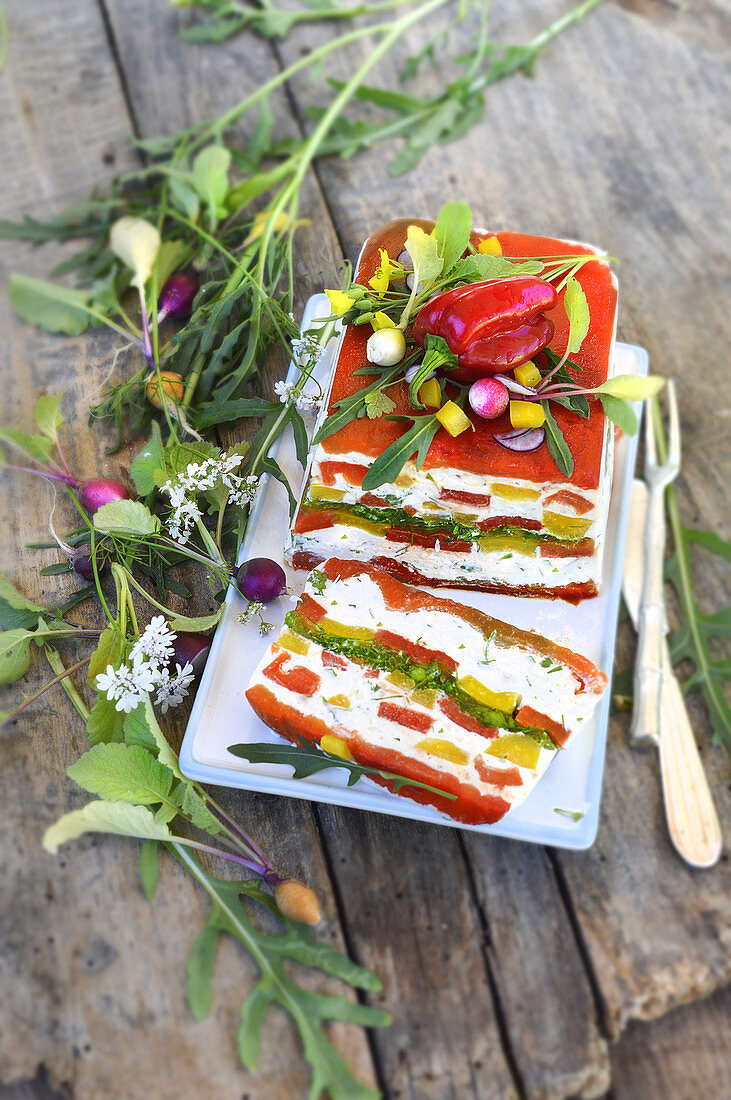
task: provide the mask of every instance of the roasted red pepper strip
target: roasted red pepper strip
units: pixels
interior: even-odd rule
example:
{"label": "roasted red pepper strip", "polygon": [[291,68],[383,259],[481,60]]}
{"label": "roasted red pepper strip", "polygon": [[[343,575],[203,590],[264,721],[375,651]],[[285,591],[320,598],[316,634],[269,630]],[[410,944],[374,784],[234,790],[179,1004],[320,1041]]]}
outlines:
{"label": "roasted red pepper strip", "polygon": [[310,670],[301,666],[294,666],[290,668],[282,668],[283,664],[289,660],[289,653],[280,653],[273,661],[262,670],[262,674],[274,682],[295,693],[306,696],[314,695],[321,683],[319,676]]}

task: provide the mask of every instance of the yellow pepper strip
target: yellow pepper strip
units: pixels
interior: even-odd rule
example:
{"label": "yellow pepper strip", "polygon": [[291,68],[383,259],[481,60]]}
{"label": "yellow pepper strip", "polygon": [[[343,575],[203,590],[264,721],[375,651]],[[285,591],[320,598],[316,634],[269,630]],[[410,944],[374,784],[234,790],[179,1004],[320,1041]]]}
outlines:
{"label": "yellow pepper strip", "polygon": [[396,670],[394,670],[386,675],[385,679],[400,689],[410,691],[414,686],[414,681],[407,675]]}
{"label": "yellow pepper strip", "polygon": [[543,425],[546,419],[544,411],[540,403],[536,402],[515,400],[510,400],[509,407],[511,425],[515,428],[530,428],[539,427]]}
{"label": "yellow pepper strip", "polygon": [[374,331],[378,331],[385,328],[395,328],[396,326],[395,321],[384,312],[382,311],[377,311],[374,315],[371,321],[371,325]]}
{"label": "yellow pepper strip", "polygon": [[493,236],[480,241],[478,245],[478,252],[481,254],[498,256],[503,254],[501,244],[497,237]]}
{"label": "yellow pepper strip", "polygon": [[418,396],[421,403],[430,408],[439,408],[441,401],[441,388],[436,378],[432,378],[424,382],[421,386],[419,390]]}
{"label": "yellow pepper strip", "polygon": [[[334,735],[324,734],[320,741],[321,748],[325,751],[344,760],[351,760],[351,755],[346,741]],[[333,700],[328,700],[328,702],[333,702]]]}
{"label": "yellow pepper strip", "polygon": [[415,748],[420,749],[430,755],[436,756],[458,765],[464,765],[468,763],[469,759],[469,754],[452,743],[443,739],[435,738],[426,738],[416,743]]}
{"label": "yellow pepper strip", "polygon": [[536,557],[536,543],[514,535],[490,535],[477,539],[481,552],[488,553],[507,552],[519,554],[523,556]]}
{"label": "yellow pepper strip", "polygon": [[343,499],[345,495],[345,490],[340,490],[317,484],[311,484],[309,491],[309,499],[316,500],[320,500],[339,501]]}
{"label": "yellow pepper strip", "polygon": [[436,414],[436,418],[439,422],[452,437],[456,437],[468,428],[472,426],[471,422],[460,407],[454,401],[448,400],[439,410]]}
{"label": "yellow pepper strip", "polygon": [[278,644],[292,652],[303,656],[307,654],[310,647],[310,643],[302,637],[286,629],[277,640]]}
{"label": "yellow pepper strip", "polygon": [[496,738],[485,751],[491,755],[508,760],[521,767],[536,768],[540,755],[540,747],[536,741],[525,735],[512,733]]}
{"label": "yellow pepper strip", "polygon": [[588,519],[567,516],[556,512],[544,511],[543,516],[543,523],[546,530],[556,537],[574,540],[580,540],[585,536],[592,522]]}
{"label": "yellow pepper strip", "polygon": [[520,704],[522,698],[519,694],[511,692],[493,692],[472,676],[458,677],[458,686],[479,703],[488,707],[508,713],[512,713]]}
{"label": "yellow pepper strip", "polygon": [[324,290],[328,297],[333,313],[337,316],[342,316],[353,306],[354,300],[347,294],[338,290]]}
{"label": "yellow pepper strip", "polygon": [[421,688],[412,692],[411,699],[416,703],[428,709],[432,709],[436,702],[438,694],[437,690]]}
{"label": "yellow pepper strip", "polygon": [[537,500],[541,495],[540,490],[535,490],[527,488],[498,483],[491,483],[491,493],[500,498],[510,500]]}
{"label": "yellow pepper strip", "polygon": [[514,375],[517,381],[523,385],[535,387],[541,379],[541,374],[539,370],[531,360],[513,369]]}
{"label": "yellow pepper strip", "polygon": [[340,637],[349,638],[363,642],[368,642],[373,640],[375,636],[375,632],[369,628],[353,626],[340,623],[326,616],[320,619],[317,624],[325,633]]}

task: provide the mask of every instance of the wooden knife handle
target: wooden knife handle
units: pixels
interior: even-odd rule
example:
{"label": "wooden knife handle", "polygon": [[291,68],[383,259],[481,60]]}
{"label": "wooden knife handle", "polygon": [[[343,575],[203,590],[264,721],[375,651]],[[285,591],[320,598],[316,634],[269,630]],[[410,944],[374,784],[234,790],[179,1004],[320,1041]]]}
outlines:
{"label": "wooden knife handle", "polygon": [[722,849],[722,839],[720,826],[680,687],[672,669],[666,642],[663,642],[663,686],[661,704],[661,734],[659,740],[660,765],[668,830],[676,850],[688,863],[699,868],[708,868],[717,862]]}

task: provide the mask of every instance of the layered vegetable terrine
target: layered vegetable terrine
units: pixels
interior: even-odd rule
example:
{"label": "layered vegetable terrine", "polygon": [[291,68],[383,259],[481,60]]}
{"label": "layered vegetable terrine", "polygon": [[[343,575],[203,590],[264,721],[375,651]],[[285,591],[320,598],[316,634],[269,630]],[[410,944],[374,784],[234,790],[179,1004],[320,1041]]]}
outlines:
{"label": "layered vegetable terrine", "polygon": [[[469,428],[455,436],[438,424],[424,457],[415,446],[395,480],[371,489],[369,475],[375,460],[403,434],[405,418],[416,419],[403,376],[384,389],[391,409],[381,416],[373,400],[340,429],[323,436],[313,449],[305,489],[293,526],[287,557],[295,568],[309,569],[333,555],[378,563],[405,581],[578,601],[598,594],[612,474],[613,432],[598,400],[584,401],[585,413],[577,416],[578,398],[551,401],[548,414],[569,448],[568,465],[557,462],[546,425],[546,440],[534,450],[517,451],[512,410],[487,421],[471,414]],[[549,238],[502,232],[491,236],[472,232],[468,249],[478,259],[485,247],[518,265],[522,258],[576,257],[572,278],[581,286],[588,309],[588,329],[578,349],[562,367],[563,376],[586,391],[606,381],[610,371],[617,302],[616,281],[605,260],[585,245]],[[353,394],[385,375],[370,371],[366,349],[372,326],[350,322],[346,326],[329,393],[328,414],[339,413]],[[545,311],[543,332],[553,332],[549,345],[528,363],[534,374],[508,371],[511,397],[521,394],[517,377],[530,380],[526,392],[563,357],[570,336],[561,280],[553,278],[556,304]],[[358,285],[372,286],[390,257],[402,256],[411,221],[399,220],[386,225],[365,243],[357,271]],[[456,396],[447,372],[437,389],[437,401]],[[391,282],[398,287],[398,269],[391,265]],[[427,233],[434,223],[418,222]],[[558,268],[547,266],[545,280]]]}
{"label": "layered vegetable terrine", "polygon": [[[522,630],[474,609],[403,583],[379,565],[332,558],[310,574],[302,595],[278,638],[269,646],[245,693],[252,707],[266,724],[294,743],[303,738],[337,754],[431,787],[400,786],[398,794],[432,805],[462,823],[493,823],[524,799],[553,758],[590,715],[606,685],[606,677],[591,661],[532,631]],[[393,788],[393,782],[376,776],[377,781]]]}

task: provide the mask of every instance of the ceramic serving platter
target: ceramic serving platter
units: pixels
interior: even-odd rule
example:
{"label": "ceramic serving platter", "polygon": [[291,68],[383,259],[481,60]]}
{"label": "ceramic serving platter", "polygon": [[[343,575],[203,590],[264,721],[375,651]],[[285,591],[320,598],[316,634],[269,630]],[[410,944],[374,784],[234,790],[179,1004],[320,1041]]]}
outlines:
{"label": "ceramic serving platter", "polygon": [[[243,692],[271,637],[260,636],[258,622],[238,622],[245,602],[230,588],[182,745],[179,766],[188,777],[208,783],[356,808],[554,846],[579,849],[591,846],[597,832],[610,699],[609,689],[582,730],[556,758],[526,800],[495,825],[462,826],[435,810],[393,794],[365,778],[348,788],[346,771],[333,767],[307,779],[292,779],[290,765],[252,764],[229,753],[228,747],[239,742],[281,742],[252,711]],[[628,516],[629,496],[639,438],[622,436],[617,441],[605,553],[602,594],[575,607],[563,602],[441,589],[440,594],[526,628],[532,628],[591,658],[611,678]],[[284,486],[266,476],[252,512],[239,560],[265,556],[281,562],[289,523],[288,499]],[[266,617],[277,631],[302,589],[305,575],[286,568],[289,594],[266,606]],[[614,349],[614,373],[645,375],[649,368],[645,349],[616,342]],[[293,440],[288,433],[271,451],[295,490],[301,486],[304,474],[297,461]],[[326,295],[314,295],[306,305],[301,328],[307,329],[315,318],[330,314]],[[337,341],[333,341],[318,365],[316,380],[326,390]],[[299,372],[292,364],[287,381],[294,381]]]}

